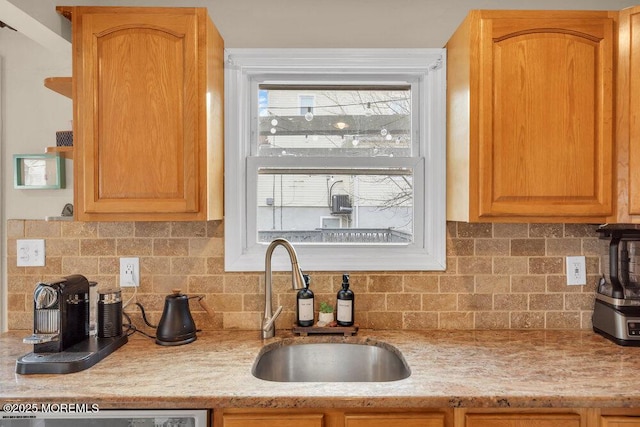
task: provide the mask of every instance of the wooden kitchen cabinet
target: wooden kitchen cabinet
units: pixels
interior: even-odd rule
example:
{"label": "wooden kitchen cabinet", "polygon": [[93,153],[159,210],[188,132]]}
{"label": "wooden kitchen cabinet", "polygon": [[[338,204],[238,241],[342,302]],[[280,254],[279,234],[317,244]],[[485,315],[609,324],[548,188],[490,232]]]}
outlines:
{"label": "wooden kitchen cabinet", "polygon": [[581,427],[581,417],[577,414],[531,414],[533,413],[521,414],[496,413],[492,414],[466,414],[464,427],[469,427]]}
{"label": "wooden kitchen cabinet", "polygon": [[640,427],[640,417],[624,416],[602,416],[601,419],[600,427]]}
{"label": "wooden kitchen cabinet", "polygon": [[447,43],[447,136],[447,220],[476,222],[603,222],[613,211],[613,91],[614,19],[607,11],[472,11]]}
{"label": "wooden kitchen cabinet", "polygon": [[322,413],[314,413],[306,414],[302,413],[290,414],[248,413],[250,414],[224,414],[222,418],[222,427],[324,427],[324,417]]}
{"label": "wooden kitchen cabinet", "polygon": [[75,219],[85,221],[157,220],[168,221],[219,219],[223,217],[223,41],[204,8],[74,7],[59,7],[58,11],[72,20],[73,72],[72,80],[74,144]]}
{"label": "wooden kitchen cabinet", "polygon": [[346,414],[344,418],[344,427],[445,427],[445,418],[444,414],[438,413],[431,414],[427,413],[395,413],[393,414]]}
{"label": "wooden kitchen cabinet", "polygon": [[640,51],[640,5],[620,11],[619,16],[618,34],[616,128],[616,144],[618,172],[617,201],[618,209],[616,217],[609,222],[629,223],[634,222],[640,222],[640,55],[636,54]]}
{"label": "wooden kitchen cabinet", "polygon": [[215,427],[372,427],[451,427],[452,417],[452,411],[445,409],[441,410],[397,409],[306,409],[302,408],[288,409],[228,409],[214,410],[214,419],[213,423]]}

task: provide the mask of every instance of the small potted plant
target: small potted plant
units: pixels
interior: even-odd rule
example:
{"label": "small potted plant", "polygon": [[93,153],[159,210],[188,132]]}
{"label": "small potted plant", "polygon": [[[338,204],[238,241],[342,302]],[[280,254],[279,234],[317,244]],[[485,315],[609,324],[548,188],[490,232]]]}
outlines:
{"label": "small potted plant", "polygon": [[332,306],[326,302],[321,302],[320,305],[317,325],[320,327],[326,326],[334,321],[334,314]]}

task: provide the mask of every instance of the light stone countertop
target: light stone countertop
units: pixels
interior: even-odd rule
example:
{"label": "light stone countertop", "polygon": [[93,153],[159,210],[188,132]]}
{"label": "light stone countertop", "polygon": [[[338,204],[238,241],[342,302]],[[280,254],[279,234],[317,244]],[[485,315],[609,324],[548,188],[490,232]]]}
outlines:
{"label": "light stone countertop", "polygon": [[[31,350],[31,346],[22,344],[23,330],[0,335],[0,402],[63,403],[97,403],[102,408],[286,408],[295,407],[318,408],[348,408],[369,407],[392,408],[496,407],[526,408],[546,407],[640,407],[640,348],[621,347],[589,331],[521,331],[507,330],[485,331],[385,331],[361,330],[356,337],[345,338],[333,336],[293,337],[286,331],[278,331],[276,338],[262,342],[258,332],[214,331],[199,333],[197,341],[187,345],[164,348],[139,335],[131,337],[127,344],[90,369],[67,375],[19,375],[15,373],[15,360]],[[400,349],[412,372],[409,378],[397,381],[373,383],[277,383],[254,378],[251,373],[253,362],[265,343],[314,342],[323,340],[355,342],[381,341]]]}

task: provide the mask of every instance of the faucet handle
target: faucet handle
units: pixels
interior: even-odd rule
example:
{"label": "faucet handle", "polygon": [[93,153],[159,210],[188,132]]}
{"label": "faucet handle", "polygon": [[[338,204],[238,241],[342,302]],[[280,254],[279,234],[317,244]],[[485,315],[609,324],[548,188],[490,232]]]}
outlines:
{"label": "faucet handle", "polygon": [[275,321],[280,314],[283,308],[283,306],[279,306],[276,310],[272,317],[269,319],[265,319],[265,321],[263,325],[263,331],[267,331],[272,328]]}

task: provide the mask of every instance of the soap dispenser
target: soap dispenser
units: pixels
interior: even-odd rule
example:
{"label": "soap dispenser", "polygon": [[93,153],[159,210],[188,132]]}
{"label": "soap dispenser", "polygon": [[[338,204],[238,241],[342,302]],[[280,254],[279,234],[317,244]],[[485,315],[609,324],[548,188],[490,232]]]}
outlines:
{"label": "soap dispenser", "polygon": [[297,324],[302,327],[306,327],[313,326],[314,318],[314,293],[309,289],[310,279],[309,275],[303,274],[304,282],[304,288],[298,291],[297,296]]}
{"label": "soap dispenser", "polygon": [[353,326],[354,322],[354,293],[349,288],[349,274],[343,274],[342,289],[337,294],[337,322],[338,326]]}

